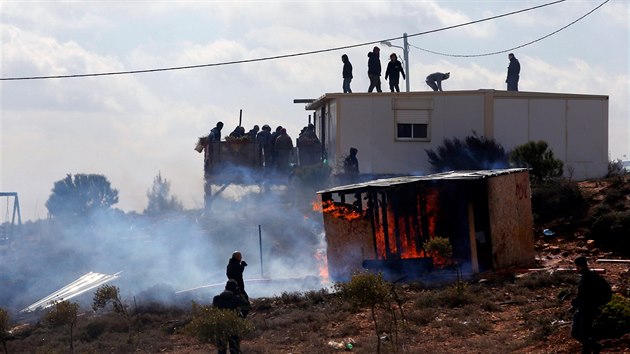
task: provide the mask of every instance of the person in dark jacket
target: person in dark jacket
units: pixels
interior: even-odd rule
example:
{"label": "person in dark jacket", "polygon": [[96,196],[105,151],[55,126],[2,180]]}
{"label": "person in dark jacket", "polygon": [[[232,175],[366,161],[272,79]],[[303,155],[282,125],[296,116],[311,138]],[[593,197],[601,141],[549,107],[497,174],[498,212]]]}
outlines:
{"label": "person in dark jacket", "polygon": [[518,83],[520,76],[520,63],[515,57],[513,53],[509,53],[508,56],[510,62],[508,67],[506,80],[507,86],[507,91],[518,91]]}
{"label": "person in dark jacket", "polygon": [[381,73],[381,65],[379,56],[380,54],[380,48],[376,46],[373,49],[373,51],[368,53],[368,76],[370,81],[370,85],[367,92],[372,92],[375,88],[377,92],[382,92],[381,87],[381,83],[380,79]]}
{"label": "person in dark jacket", "polygon": [[581,256],[576,258],[574,262],[576,266],[577,271],[580,275],[580,279],[576,296],[572,301],[570,311],[574,311],[572,326],[571,331],[571,335],[582,344],[582,353],[599,353],[603,346],[594,339],[592,326],[595,318],[599,313],[601,304],[598,304],[597,283],[599,275],[588,268],[586,257]]}
{"label": "person in dark jacket", "polygon": [[275,168],[276,162],[276,156],[275,143],[277,138],[280,134],[280,133],[283,128],[282,126],[277,126],[275,130],[271,135],[271,156],[270,154],[271,161],[271,165],[274,169]]}
{"label": "person in dark jacket", "polygon": [[351,146],[348,156],[344,159],[343,166],[344,175],[346,183],[352,183],[356,182],[356,179],[359,173],[359,164],[358,160],[356,156],[359,150]]}
{"label": "person in dark jacket", "polygon": [[265,124],[262,129],[257,135],[256,139],[259,145],[259,154],[261,157],[261,161],[263,161],[265,168],[269,168],[271,163],[271,157],[272,153],[271,148],[271,129],[269,125]]}
{"label": "person in dark jacket", "polygon": [[[249,309],[249,303],[239,295],[238,283],[234,279],[229,279],[225,286],[225,290],[220,294],[213,297],[213,306],[217,308],[236,311],[243,319]],[[229,346],[229,353],[241,353],[240,348],[240,337],[237,335],[231,335],[227,343],[222,339],[217,339],[216,345],[219,354],[226,354]]]}
{"label": "person in dark jacket", "polygon": [[240,126],[237,126],[229,135],[229,137],[234,138],[240,138],[244,136],[245,135],[245,131],[244,127]]}
{"label": "person in dark jacket", "polygon": [[258,125],[254,125],[254,126],[251,130],[247,132],[247,134],[252,142],[257,140],[256,139],[257,135],[260,129]]}
{"label": "person in dark jacket", "polygon": [[212,128],[208,137],[210,141],[220,141],[221,139],[221,131],[224,125],[221,121],[219,121],[214,128]]}
{"label": "person in dark jacket", "polygon": [[426,77],[426,84],[431,87],[434,91],[443,91],[442,88],[441,83],[443,80],[447,80],[450,76],[450,72],[445,73],[435,72],[437,73],[433,73]]}
{"label": "person in dark jacket", "polygon": [[287,133],[286,129],[282,128],[280,133],[276,139],[274,144],[274,148],[276,167],[277,171],[284,173],[289,171],[289,161],[292,153],[293,147],[293,142],[291,137]]}
{"label": "person in dark jacket", "polygon": [[399,77],[401,73],[404,80],[406,79],[404,70],[403,70],[401,62],[397,58],[396,54],[392,53],[390,56],[390,61],[388,64],[385,75],[385,80],[389,79],[389,86],[391,92],[400,92],[399,85]]}
{"label": "person in dark jacket", "polygon": [[352,65],[349,60],[348,56],[344,53],[342,56],[343,67],[342,71],[343,85],[342,85],[344,94],[345,93],[352,93],[350,86],[353,77],[352,72]]}
{"label": "person in dark jacket", "polygon": [[248,295],[245,290],[243,277],[243,273],[247,263],[242,260],[242,255],[240,251],[235,251],[232,255],[228,262],[226,269],[226,275],[228,279],[231,279],[236,281],[241,294],[245,300],[249,299]]}

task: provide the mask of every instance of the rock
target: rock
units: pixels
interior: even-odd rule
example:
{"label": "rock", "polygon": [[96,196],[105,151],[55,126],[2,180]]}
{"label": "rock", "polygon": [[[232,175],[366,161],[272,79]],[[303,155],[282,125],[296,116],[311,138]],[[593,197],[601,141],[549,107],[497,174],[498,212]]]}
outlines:
{"label": "rock", "polygon": [[586,241],[586,248],[588,248],[590,250],[594,249],[596,245],[595,244],[595,240],[590,239]]}

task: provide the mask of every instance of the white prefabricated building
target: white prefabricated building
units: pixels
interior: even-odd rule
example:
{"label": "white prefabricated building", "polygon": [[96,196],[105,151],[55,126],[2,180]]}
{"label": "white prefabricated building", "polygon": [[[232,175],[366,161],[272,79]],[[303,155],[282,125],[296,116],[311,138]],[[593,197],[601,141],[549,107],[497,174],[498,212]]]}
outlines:
{"label": "white prefabricated building", "polygon": [[578,180],[603,177],[607,172],[608,160],[608,96],[558,93],[498,91],[481,89],[474,91],[376,93],[328,93],[308,104],[305,109],[314,111],[313,121],[328,161],[339,161],[353,147],[359,150],[358,156],[361,174],[401,174],[424,175],[432,172],[425,149],[437,150],[445,138],[456,138],[461,139],[474,134],[488,138],[493,138],[508,151],[527,142],[541,140],[547,142],[555,157],[564,162],[564,175]]}

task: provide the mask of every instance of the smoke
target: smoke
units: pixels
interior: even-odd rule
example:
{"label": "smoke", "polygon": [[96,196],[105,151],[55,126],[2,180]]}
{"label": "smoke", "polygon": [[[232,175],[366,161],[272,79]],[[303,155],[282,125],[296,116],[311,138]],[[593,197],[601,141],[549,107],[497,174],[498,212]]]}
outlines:
{"label": "smoke", "polygon": [[[251,297],[266,296],[288,291],[297,291],[320,284],[312,278],[320,276],[315,252],[324,248],[322,215],[311,211],[311,203],[315,196],[314,192],[297,191],[280,183],[275,185],[233,185],[223,190],[217,185],[212,190],[223,192],[215,194],[210,207],[204,210],[190,210],[153,217],[111,209],[98,212],[82,220],[43,220],[36,223],[40,230],[30,232],[27,227],[13,240],[11,249],[0,256],[0,306],[12,312],[23,308],[46,296],[91,271],[108,274],[122,272],[120,277],[109,284],[119,287],[122,297],[128,302],[178,302],[188,306],[191,296],[207,302],[222,290],[227,279],[225,273],[227,263],[233,251],[239,250],[248,264],[244,274],[246,289]],[[72,300],[79,302],[82,308],[89,308],[94,292],[90,291]]]}

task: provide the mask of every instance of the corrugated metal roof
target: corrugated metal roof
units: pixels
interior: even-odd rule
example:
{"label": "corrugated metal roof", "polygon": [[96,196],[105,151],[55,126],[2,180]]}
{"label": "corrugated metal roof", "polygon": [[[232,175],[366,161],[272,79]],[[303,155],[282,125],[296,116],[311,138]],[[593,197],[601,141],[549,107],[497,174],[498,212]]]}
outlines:
{"label": "corrugated metal roof", "polygon": [[475,170],[471,171],[452,171],[428,175],[422,176],[405,176],[374,180],[360,183],[335,187],[317,192],[317,194],[336,192],[350,192],[362,189],[375,189],[391,187],[397,185],[407,184],[422,181],[457,180],[471,180],[484,179],[490,177],[514,173],[528,170],[525,168],[511,168],[509,169]]}

